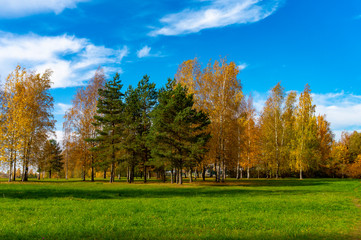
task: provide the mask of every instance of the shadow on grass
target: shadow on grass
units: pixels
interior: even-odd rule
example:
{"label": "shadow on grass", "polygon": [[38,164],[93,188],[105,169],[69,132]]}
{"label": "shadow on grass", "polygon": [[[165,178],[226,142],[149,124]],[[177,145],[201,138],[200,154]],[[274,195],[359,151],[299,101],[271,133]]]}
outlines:
{"label": "shadow on grass", "polygon": [[[0,186],[0,202],[2,198],[25,199],[67,198],[90,199],[114,199],[137,198],[161,198],[184,197],[225,197],[230,196],[234,197],[244,195],[251,196],[264,195],[300,195],[319,191],[316,189],[293,189],[261,188],[264,186],[300,186],[291,184],[295,181],[289,182],[285,180],[287,182],[280,184],[284,181],[272,182],[272,185],[266,181],[259,181],[252,189],[247,187],[238,187],[239,185],[219,185],[212,183],[205,185],[199,185],[195,187],[179,187],[171,185],[157,185],[157,188],[152,185],[147,186],[137,185],[105,185],[90,184],[76,185],[65,185],[65,186],[46,184],[9,184]],[[327,182],[321,181],[313,181],[311,185],[318,185],[327,184]],[[304,181],[303,186],[308,186]],[[248,185],[240,185],[242,186],[250,186]]]}
{"label": "shadow on grass", "polygon": [[349,239],[357,239],[351,235],[335,233],[302,233],[284,234],[268,232],[250,234],[253,236],[242,236],[242,232],[237,236],[231,236],[220,233],[212,233],[200,234],[191,230],[186,233],[177,231],[172,231],[172,235],[164,231],[160,232],[156,230],[144,230],[132,229],[126,230],[116,229],[104,231],[67,231],[64,228],[64,231],[60,233],[58,232],[53,234],[48,232],[44,233],[34,232],[35,233],[9,232],[0,234],[1,239],[5,240],[10,239],[63,239],[61,240],[70,239],[152,239],[156,240],[171,239],[185,239],[189,240],[196,239],[204,239],[211,240],[215,239],[244,240],[255,240],[259,239],[266,240],[276,239],[281,240],[297,239],[302,240],[317,240],[326,239],[330,240]]}

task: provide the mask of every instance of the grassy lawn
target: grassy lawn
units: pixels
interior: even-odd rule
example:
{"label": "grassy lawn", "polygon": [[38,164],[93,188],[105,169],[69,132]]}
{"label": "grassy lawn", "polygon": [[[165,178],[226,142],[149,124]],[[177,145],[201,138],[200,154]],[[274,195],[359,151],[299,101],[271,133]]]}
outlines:
{"label": "grassy lawn", "polygon": [[308,179],[302,181],[294,179],[274,180],[244,180],[240,181],[230,180],[225,184],[216,184],[210,181],[204,183],[198,182],[181,186],[153,182],[146,184],[129,184],[122,182],[111,184],[99,181],[94,183],[77,181],[48,181],[7,184],[4,178],[0,184],[0,239],[344,239],[360,239],[361,209],[356,206],[361,200],[361,184],[359,180]]}

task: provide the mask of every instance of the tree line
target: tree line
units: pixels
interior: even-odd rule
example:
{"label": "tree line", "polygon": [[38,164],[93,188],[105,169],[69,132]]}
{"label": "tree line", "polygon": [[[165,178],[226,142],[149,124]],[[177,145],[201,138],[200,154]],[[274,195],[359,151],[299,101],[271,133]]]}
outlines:
{"label": "tree line", "polygon": [[[196,178],[214,177],[216,182],[222,182],[228,177],[242,178],[261,177],[273,178],[288,177],[361,177],[361,133],[344,133],[339,141],[335,141],[329,123],[324,115],[316,115],[310,87],[308,83],[300,94],[294,91],[286,92],[280,83],[271,89],[262,111],[256,112],[251,94],[247,97],[243,94],[241,82],[238,76],[239,70],[236,64],[223,59],[209,63],[203,68],[196,58],[184,62],[180,65],[174,79],[169,79],[166,85],[158,90],[148,76],[144,76],[136,86],[123,89],[119,74],[107,81],[103,70],[99,68],[87,85],[78,89],[72,101],[72,106],[66,113],[63,127],[64,137],[61,150],[57,142],[48,138],[55,124],[51,114],[53,100],[49,93],[51,71],[46,71],[43,75],[26,72],[19,67],[7,78],[2,94],[1,125],[1,159],[9,164],[9,180],[14,179],[17,161],[21,162],[24,182],[30,165],[37,168],[38,176],[81,177],[84,181],[88,176],[92,182],[97,177],[109,178],[112,183],[116,177],[126,176],[129,183],[133,182],[136,176],[142,177],[144,182],[153,177],[181,184],[185,176],[191,182]],[[36,85],[38,95],[30,92],[30,87],[22,89],[23,83]],[[38,115],[33,115],[27,110],[33,108]],[[35,84],[40,78],[45,85]]]}

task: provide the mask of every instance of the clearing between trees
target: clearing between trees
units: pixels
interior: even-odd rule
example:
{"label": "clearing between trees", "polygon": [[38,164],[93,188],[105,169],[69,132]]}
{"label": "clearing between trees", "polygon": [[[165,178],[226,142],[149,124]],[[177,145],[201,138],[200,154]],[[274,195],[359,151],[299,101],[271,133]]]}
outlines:
{"label": "clearing between trees", "polygon": [[96,179],[96,182],[83,182],[78,179],[66,180],[30,181],[26,183],[18,182],[7,183],[3,178],[0,184],[0,239],[203,239],[359,239],[359,234],[355,231],[361,223],[361,209],[355,205],[355,201],[360,202],[361,196],[361,184],[359,180],[343,179],[307,179],[302,181],[294,179],[270,180],[263,179],[251,180],[236,180],[228,179],[223,185],[212,181],[188,183],[181,185],[164,184],[153,180],[146,184],[140,184],[141,179],[136,179],[135,184],[127,184],[124,179],[112,184]]}

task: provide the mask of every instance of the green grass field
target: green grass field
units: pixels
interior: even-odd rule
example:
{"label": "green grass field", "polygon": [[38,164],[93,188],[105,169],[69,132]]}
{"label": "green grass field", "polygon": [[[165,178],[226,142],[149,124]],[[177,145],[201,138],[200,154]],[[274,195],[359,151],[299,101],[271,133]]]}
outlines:
{"label": "green grass field", "polygon": [[361,239],[361,210],[358,206],[361,201],[361,184],[359,180],[306,179],[301,181],[295,179],[273,180],[244,180],[240,181],[230,180],[223,184],[197,182],[181,186],[159,183],[137,184],[129,184],[122,182],[111,184],[99,181],[94,183],[89,182],[56,180],[24,183],[6,183],[4,178],[0,184],[0,239]]}

